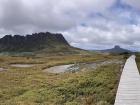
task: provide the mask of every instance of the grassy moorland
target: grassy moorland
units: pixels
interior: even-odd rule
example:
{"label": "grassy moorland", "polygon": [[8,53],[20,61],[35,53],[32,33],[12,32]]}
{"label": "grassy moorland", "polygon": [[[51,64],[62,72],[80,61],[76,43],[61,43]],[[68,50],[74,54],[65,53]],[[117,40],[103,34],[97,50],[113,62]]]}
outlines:
{"label": "grassy moorland", "polygon": [[[114,56],[112,55],[90,54],[86,54],[84,55],[77,55],[57,56],[35,57],[18,57],[4,56],[0,56],[0,67],[4,68],[9,70],[0,72],[0,105],[113,105],[121,72],[121,65],[116,63],[110,64],[103,66],[100,67],[95,70],[93,69],[87,69],[83,71],[80,71],[73,73],[68,72],[59,74],[44,73],[42,69],[50,67],[57,65],[77,63],[86,62],[92,62],[108,60],[113,59],[117,59],[118,61],[122,60],[124,63],[124,57],[119,55]],[[10,64],[35,64],[35,66],[33,67],[27,68],[23,68],[11,67]]]}

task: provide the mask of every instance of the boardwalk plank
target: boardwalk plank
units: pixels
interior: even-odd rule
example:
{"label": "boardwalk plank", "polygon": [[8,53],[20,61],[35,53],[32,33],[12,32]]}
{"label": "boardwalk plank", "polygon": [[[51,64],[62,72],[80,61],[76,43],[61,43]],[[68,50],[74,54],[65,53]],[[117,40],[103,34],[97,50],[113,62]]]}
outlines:
{"label": "boardwalk plank", "polygon": [[122,73],[118,89],[116,97],[115,104],[113,105],[140,105],[140,77],[138,69],[136,64],[135,57],[133,54],[128,60],[127,60]]}

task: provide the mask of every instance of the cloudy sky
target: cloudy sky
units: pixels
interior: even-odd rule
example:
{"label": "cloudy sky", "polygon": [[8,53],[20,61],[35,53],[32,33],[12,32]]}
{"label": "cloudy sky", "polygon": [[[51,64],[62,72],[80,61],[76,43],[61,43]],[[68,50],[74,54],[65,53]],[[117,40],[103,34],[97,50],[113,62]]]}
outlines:
{"label": "cloudy sky", "polygon": [[46,31],[63,33],[64,37],[68,40],[71,45],[82,48],[89,49],[103,49],[111,47],[115,45],[120,45],[126,48],[140,50],[140,0],[0,0],[0,37],[2,37],[6,34],[22,34],[20,35],[30,34],[36,32],[42,32],[40,31],[46,32]]}

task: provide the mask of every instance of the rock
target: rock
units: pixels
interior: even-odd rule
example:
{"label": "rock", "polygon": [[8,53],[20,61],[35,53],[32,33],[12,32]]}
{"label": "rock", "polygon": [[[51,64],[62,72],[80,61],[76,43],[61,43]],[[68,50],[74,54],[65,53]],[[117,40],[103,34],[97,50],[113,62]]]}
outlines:
{"label": "rock", "polygon": [[41,32],[39,33],[35,33],[31,35],[21,36],[22,35],[17,35],[11,36],[13,35],[7,35],[0,39],[0,52],[15,52],[13,51],[22,52],[28,52],[37,51],[43,49],[51,49],[55,48],[59,46],[70,46],[63,36],[62,34],[53,34],[48,32],[44,33],[45,32]]}
{"label": "rock", "polygon": [[119,54],[124,53],[134,53],[132,51],[119,47],[121,46],[115,45],[117,46],[113,46],[115,47],[111,49],[101,50],[101,52],[106,53],[115,53]]}

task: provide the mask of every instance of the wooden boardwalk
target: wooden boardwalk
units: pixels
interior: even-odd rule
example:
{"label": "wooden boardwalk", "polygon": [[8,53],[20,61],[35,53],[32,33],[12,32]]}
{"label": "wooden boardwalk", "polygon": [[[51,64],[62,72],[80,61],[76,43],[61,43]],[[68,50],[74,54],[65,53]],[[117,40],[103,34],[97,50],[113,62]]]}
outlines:
{"label": "wooden boardwalk", "polygon": [[135,58],[135,57],[133,54],[126,62],[126,63],[123,70],[119,85],[116,97],[115,104],[113,105],[140,105],[140,77],[136,63]]}

